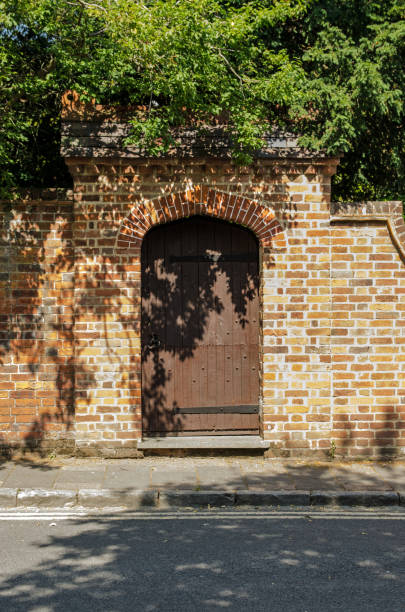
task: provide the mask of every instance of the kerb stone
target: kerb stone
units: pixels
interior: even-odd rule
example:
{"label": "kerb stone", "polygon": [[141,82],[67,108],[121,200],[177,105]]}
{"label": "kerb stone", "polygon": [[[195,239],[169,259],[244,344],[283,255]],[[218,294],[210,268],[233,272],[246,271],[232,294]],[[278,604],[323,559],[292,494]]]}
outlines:
{"label": "kerb stone", "polygon": [[147,490],[137,489],[128,489],[124,491],[117,489],[80,489],[78,492],[78,502],[80,506],[93,508],[118,507],[124,507],[130,509],[137,509],[145,507],[153,507],[157,506],[158,497],[156,492]]}
{"label": "kerb stone", "polygon": [[21,506],[26,507],[72,507],[78,502],[75,491],[65,490],[25,489],[19,489],[17,495],[17,507]]}
{"label": "kerb stone", "polygon": [[0,488],[0,508],[6,508],[15,507],[17,502],[17,489],[11,488]]}
{"label": "kerb stone", "polygon": [[340,492],[330,491],[320,491],[311,493],[311,505],[359,506],[371,507],[378,506],[399,505],[400,501],[400,498],[397,492],[363,491]]}
{"label": "kerb stone", "polygon": [[305,506],[310,504],[310,495],[308,491],[301,491],[281,490],[279,491],[238,491],[236,494],[236,505],[269,506],[284,506],[288,505],[299,506]]}
{"label": "kerb stone", "polygon": [[163,508],[178,507],[216,507],[233,506],[235,502],[235,494],[227,492],[213,491],[168,491],[159,493],[159,507]]}

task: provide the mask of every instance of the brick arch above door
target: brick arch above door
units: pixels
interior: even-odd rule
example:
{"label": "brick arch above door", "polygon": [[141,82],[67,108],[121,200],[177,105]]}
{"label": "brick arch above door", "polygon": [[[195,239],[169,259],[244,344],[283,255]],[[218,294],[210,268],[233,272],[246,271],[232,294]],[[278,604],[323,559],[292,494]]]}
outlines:
{"label": "brick arch above door", "polygon": [[234,195],[204,186],[195,186],[187,190],[143,202],[133,208],[122,224],[118,233],[116,247],[121,248],[140,248],[144,236],[148,230],[157,225],[195,215],[204,215],[236,223],[250,229],[256,236],[263,247],[282,248],[286,246],[283,228],[275,216],[274,211],[255,200],[242,196]]}

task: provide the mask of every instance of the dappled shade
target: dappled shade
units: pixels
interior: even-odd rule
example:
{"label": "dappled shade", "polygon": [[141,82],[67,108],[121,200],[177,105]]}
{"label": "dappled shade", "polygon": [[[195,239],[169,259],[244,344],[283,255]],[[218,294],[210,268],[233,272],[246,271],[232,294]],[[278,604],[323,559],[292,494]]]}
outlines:
{"label": "dappled shade", "polygon": [[257,240],[249,230],[222,221],[197,216],[188,219],[161,226],[151,231],[144,240],[142,254],[142,339],[144,428],[150,433],[208,432],[213,433],[258,433],[259,369],[259,285]]}

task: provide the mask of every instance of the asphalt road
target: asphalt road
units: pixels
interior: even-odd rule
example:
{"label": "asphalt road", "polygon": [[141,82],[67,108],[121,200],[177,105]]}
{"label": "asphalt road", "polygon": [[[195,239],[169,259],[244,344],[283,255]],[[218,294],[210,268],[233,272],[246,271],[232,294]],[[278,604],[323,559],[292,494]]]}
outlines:
{"label": "asphalt road", "polygon": [[0,608],[1,612],[102,611],[165,611],[244,610],[277,612],[360,611],[391,611],[405,609],[405,512],[386,511],[350,512],[207,512],[136,514],[96,517],[88,516],[67,518],[56,513],[23,516],[20,521],[9,515],[0,516]]}

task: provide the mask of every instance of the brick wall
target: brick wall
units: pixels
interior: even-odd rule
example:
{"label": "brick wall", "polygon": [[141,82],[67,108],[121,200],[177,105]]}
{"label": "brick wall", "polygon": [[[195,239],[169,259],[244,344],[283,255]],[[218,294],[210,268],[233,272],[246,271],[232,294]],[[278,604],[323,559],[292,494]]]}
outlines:
{"label": "brick wall", "polygon": [[[140,345],[140,246],[143,234],[155,224],[198,213],[241,222],[252,229],[260,239],[262,248],[263,362],[262,379],[263,435],[272,441],[277,452],[309,449],[329,446],[330,432],[323,429],[329,402],[324,393],[325,380],[330,388],[330,353],[324,349],[325,327],[330,328],[330,310],[325,283],[330,274],[329,223],[328,205],[330,190],[330,175],[334,172],[336,161],[313,164],[306,162],[259,162],[251,168],[236,169],[227,162],[158,162],[130,165],[125,161],[101,162],[75,161],[69,163],[75,180],[76,308],[76,364],[81,374],[76,379],[76,438],[79,445],[102,444],[134,447],[141,434]],[[320,314],[326,318],[318,328]]]}
{"label": "brick wall", "polygon": [[74,201],[34,201],[2,206],[0,254],[2,269],[0,273],[0,434],[4,444],[29,443],[56,444],[90,453],[137,455],[137,442],[142,433],[140,362],[140,247],[143,235],[156,224],[195,214],[205,214],[247,225],[258,237],[261,247],[262,356],[261,386],[262,436],[271,441],[270,455],[325,455],[335,442],[337,454],[352,456],[394,455],[404,453],[403,369],[403,309],[405,227],[400,203],[373,203],[358,205],[330,205],[330,179],[336,167],[337,160],[258,160],[251,168],[236,168],[226,161],[190,160],[148,161],[69,159],[69,167],[75,182]]}
{"label": "brick wall", "polygon": [[16,444],[31,448],[41,445],[72,450],[74,445],[74,412],[73,391],[74,375],[73,352],[73,276],[72,223],[72,200],[31,200],[17,203],[0,203],[0,446],[5,451]]}
{"label": "brick wall", "polygon": [[340,453],[352,456],[387,456],[404,451],[405,447],[405,269],[404,265],[405,229],[402,216],[402,203],[381,202],[362,205],[332,205],[331,245],[332,255],[331,278],[332,328],[331,349],[333,372],[331,407],[333,422],[332,436]]}

